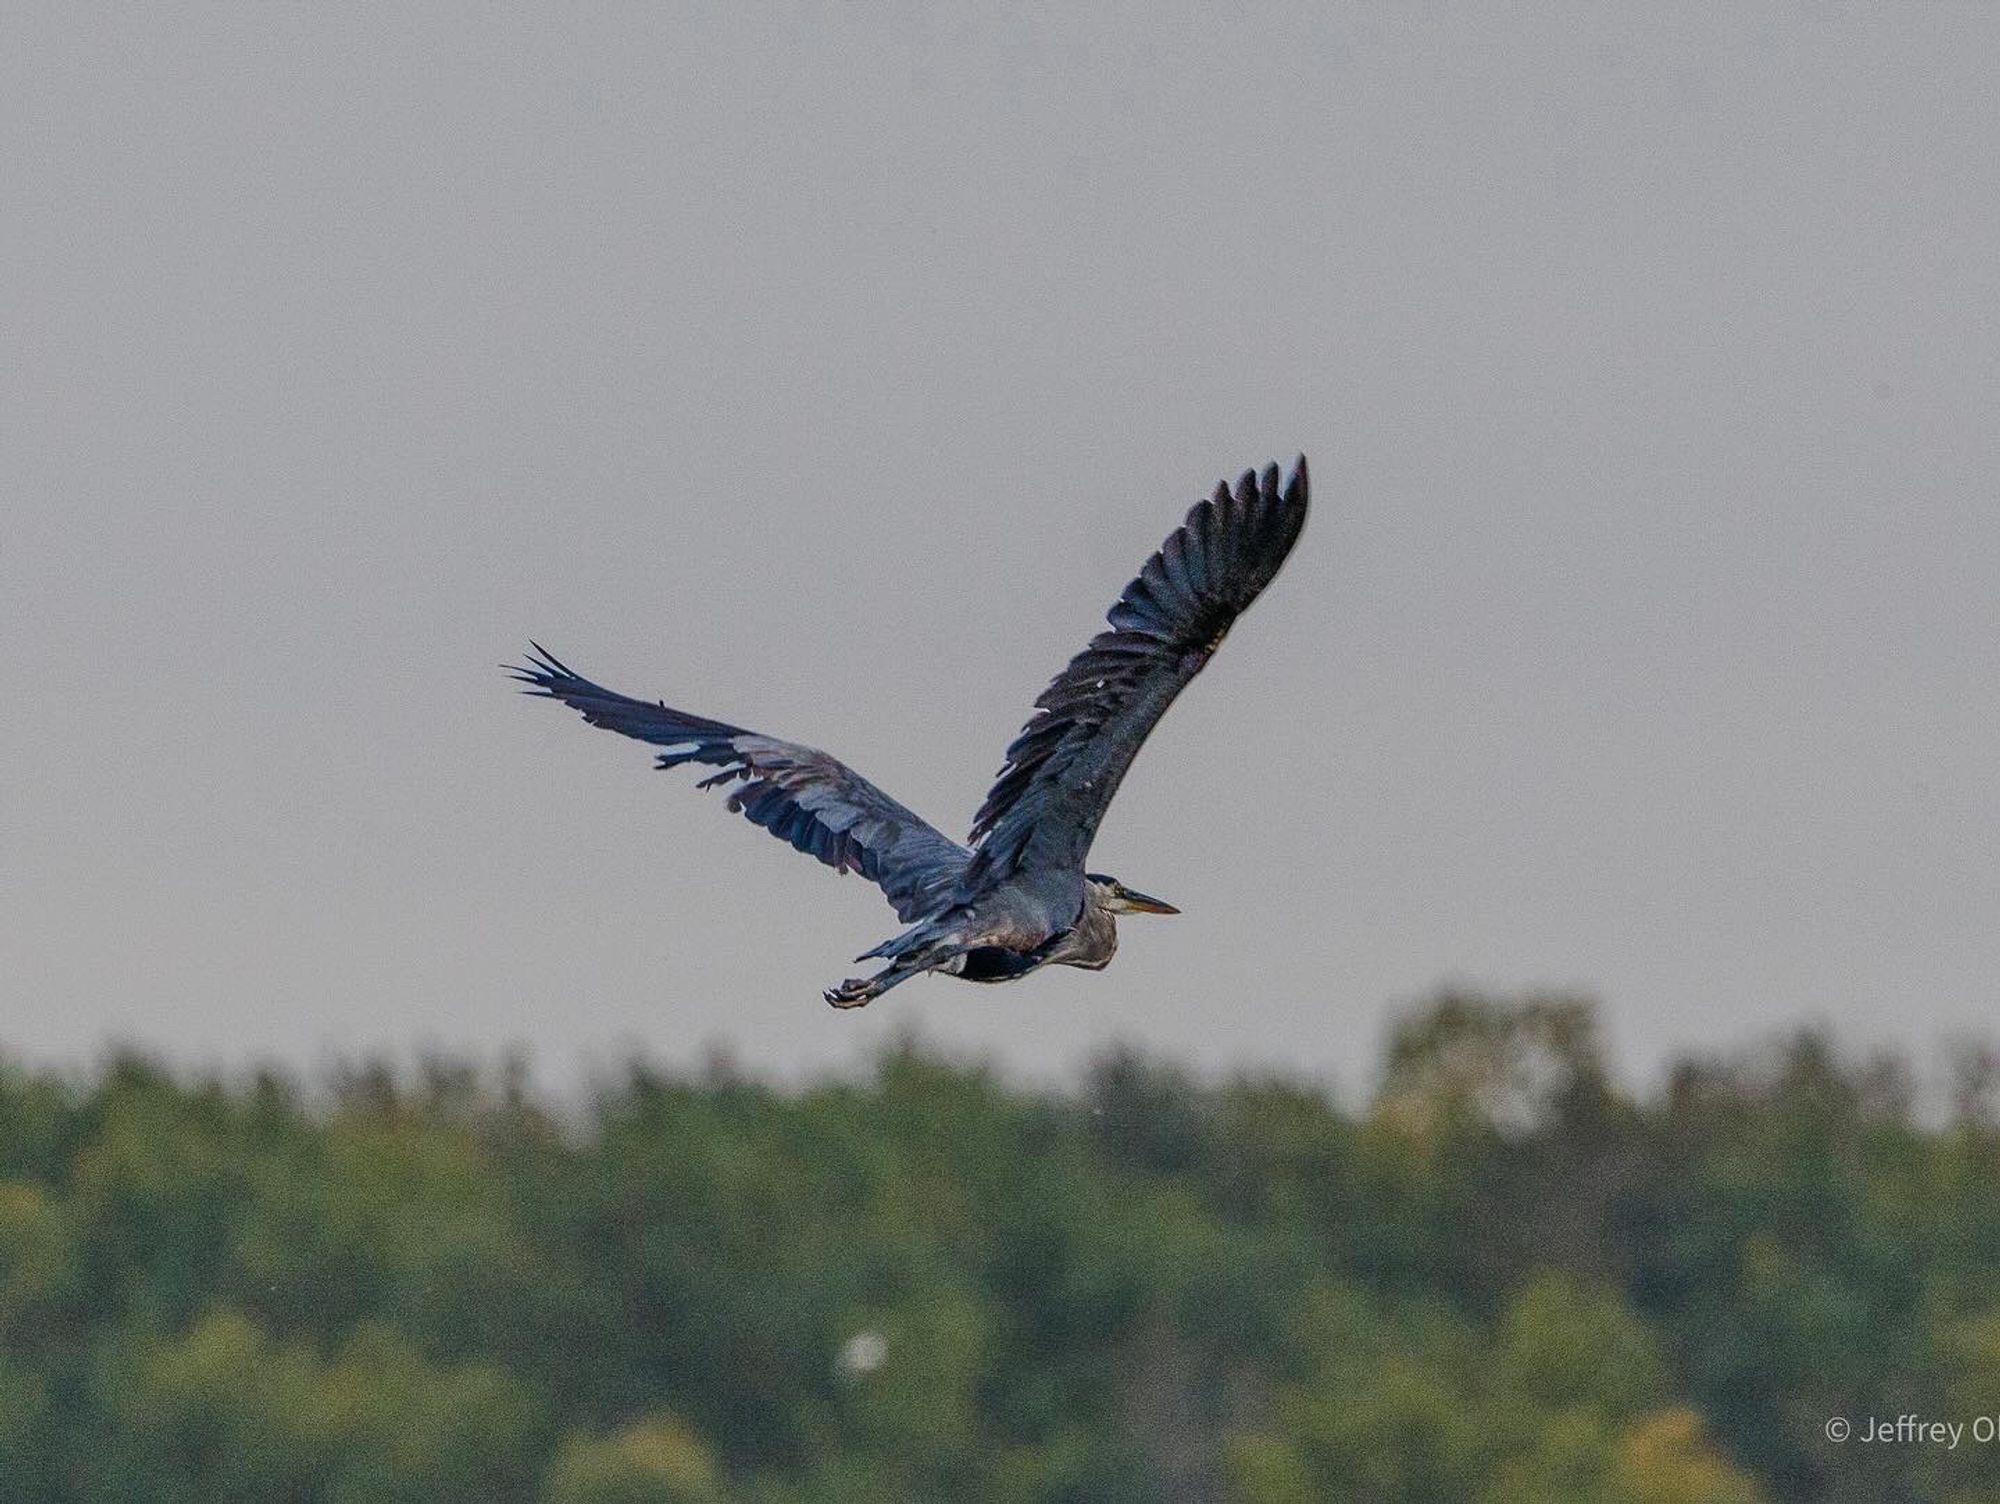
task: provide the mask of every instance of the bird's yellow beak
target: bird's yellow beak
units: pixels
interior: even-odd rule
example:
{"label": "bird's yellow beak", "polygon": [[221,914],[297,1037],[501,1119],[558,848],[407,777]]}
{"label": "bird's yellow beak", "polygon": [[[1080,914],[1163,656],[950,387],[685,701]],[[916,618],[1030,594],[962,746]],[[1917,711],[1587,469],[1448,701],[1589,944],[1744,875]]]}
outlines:
{"label": "bird's yellow beak", "polygon": [[1115,894],[1115,911],[1169,915],[1180,914],[1180,910],[1171,904],[1120,885]]}

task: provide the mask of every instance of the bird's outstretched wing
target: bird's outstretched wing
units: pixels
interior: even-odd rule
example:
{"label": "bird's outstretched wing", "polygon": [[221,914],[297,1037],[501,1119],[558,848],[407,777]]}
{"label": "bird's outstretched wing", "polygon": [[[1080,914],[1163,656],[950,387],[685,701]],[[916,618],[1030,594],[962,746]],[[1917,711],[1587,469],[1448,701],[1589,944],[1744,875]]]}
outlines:
{"label": "bird's outstretched wing", "polygon": [[862,777],[824,752],[616,693],[579,676],[535,643],[527,664],[508,667],[530,693],[557,699],[580,712],[588,722],[661,747],[655,766],[666,769],[694,761],[722,769],[699,783],[701,789],[740,782],[728,795],[729,807],[834,869],[859,873],[881,886],[901,919],[909,923],[934,911],[949,894],[972,854]]}
{"label": "bird's outstretched wing", "polygon": [[971,837],[977,849],[957,892],[960,901],[1025,869],[1079,871],[1103,815],[1135,755],[1164,711],[1206,663],[1236,618],[1274,578],[1299,536],[1308,510],[1308,469],[1302,455],[1283,491],[1277,466],[1243,475],[1233,495],[1225,482],[1190,512],[1107,614],[1111,630],[1099,634],[1042,693],[976,818]]}

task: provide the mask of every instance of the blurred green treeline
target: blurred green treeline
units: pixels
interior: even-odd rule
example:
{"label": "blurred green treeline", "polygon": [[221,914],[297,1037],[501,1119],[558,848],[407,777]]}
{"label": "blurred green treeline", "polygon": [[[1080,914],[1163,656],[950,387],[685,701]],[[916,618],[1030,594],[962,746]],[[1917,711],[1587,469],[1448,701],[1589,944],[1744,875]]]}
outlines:
{"label": "blurred green treeline", "polygon": [[[1075,1093],[1032,1093],[909,1046],[884,1057],[872,1078],[785,1093],[718,1068],[685,1079],[636,1067],[584,1103],[555,1107],[520,1084],[434,1063],[409,1079],[369,1068],[312,1091],[278,1078],[193,1083],[131,1058],[88,1080],[0,1067],[0,1500],[179,1501],[753,1501],[1570,1501],[1622,1504],[2000,1499],[2000,1444],[1864,1443],[1868,1417],[1972,1418],[2000,1412],[2000,1152],[1990,1057],[1965,1049],[1949,1111],[1913,1116],[1905,1066],[1844,1060],[1817,1034],[1738,1060],[1682,1063],[1656,1094],[1636,1098],[1606,1076],[1585,1002],[1446,995],[1409,1014],[1390,1040],[1374,1100],[1358,1113],[1293,1080],[1248,1077],[1209,1087],[1137,1055],[1104,1059]],[[1845,1445],[1826,1439],[1835,1415],[1856,1428]]]}

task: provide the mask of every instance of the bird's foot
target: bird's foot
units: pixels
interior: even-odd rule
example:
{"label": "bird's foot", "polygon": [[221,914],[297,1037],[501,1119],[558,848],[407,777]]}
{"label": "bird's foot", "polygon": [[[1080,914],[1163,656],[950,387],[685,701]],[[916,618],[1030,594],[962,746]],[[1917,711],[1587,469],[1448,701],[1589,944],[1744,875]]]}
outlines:
{"label": "bird's foot", "polygon": [[834,1007],[844,1009],[865,1006],[877,993],[869,979],[849,978],[836,988],[826,990],[823,995],[826,1001]]}

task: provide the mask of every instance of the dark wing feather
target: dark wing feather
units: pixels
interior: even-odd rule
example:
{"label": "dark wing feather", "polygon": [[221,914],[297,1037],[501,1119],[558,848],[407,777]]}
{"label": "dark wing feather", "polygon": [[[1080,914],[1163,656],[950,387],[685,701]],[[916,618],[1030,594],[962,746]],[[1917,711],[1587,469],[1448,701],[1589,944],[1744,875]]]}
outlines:
{"label": "dark wing feather", "polygon": [[837,871],[854,871],[879,884],[904,922],[918,920],[941,906],[972,854],[837,760],[822,752],[616,693],[580,677],[536,644],[527,665],[508,668],[532,693],[556,699],[579,711],[588,722],[665,748],[655,761],[661,769],[696,761],[722,770],[700,782],[701,789],[730,784],[729,807]]}
{"label": "dark wing feather", "polygon": [[1233,496],[1226,483],[1194,507],[1107,614],[1111,630],[1099,634],[1043,692],[1034,713],[1007,752],[1006,764],[980,810],[970,835],[977,849],[958,891],[960,901],[1024,869],[1080,872],[1091,841],[1134,756],[1164,711],[1206,663],[1235,619],[1273,579],[1299,536],[1308,510],[1308,469],[1302,456],[1281,493],[1277,466],[1244,474]]}

